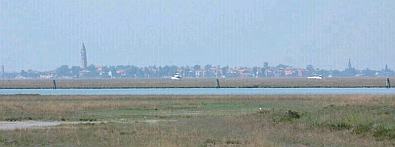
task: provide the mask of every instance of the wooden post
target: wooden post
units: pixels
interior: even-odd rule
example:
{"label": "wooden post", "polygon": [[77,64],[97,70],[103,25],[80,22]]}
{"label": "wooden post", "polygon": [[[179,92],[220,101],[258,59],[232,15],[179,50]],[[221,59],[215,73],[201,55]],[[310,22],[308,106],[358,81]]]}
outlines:
{"label": "wooden post", "polygon": [[221,88],[219,79],[216,79],[217,84],[217,88]]}
{"label": "wooden post", "polygon": [[390,79],[388,77],[386,81],[386,86],[387,88],[391,88]]}
{"label": "wooden post", "polygon": [[57,89],[56,80],[53,80],[53,89]]}

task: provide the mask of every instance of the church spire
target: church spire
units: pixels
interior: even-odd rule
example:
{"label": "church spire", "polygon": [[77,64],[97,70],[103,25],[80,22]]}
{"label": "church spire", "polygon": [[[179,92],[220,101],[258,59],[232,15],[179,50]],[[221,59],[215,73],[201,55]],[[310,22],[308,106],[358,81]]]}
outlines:
{"label": "church spire", "polygon": [[348,65],[348,69],[352,69],[351,59],[349,57]]}
{"label": "church spire", "polygon": [[81,68],[86,69],[88,64],[87,61],[87,57],[86,48],[84,42],[82,43],[81,54]]}

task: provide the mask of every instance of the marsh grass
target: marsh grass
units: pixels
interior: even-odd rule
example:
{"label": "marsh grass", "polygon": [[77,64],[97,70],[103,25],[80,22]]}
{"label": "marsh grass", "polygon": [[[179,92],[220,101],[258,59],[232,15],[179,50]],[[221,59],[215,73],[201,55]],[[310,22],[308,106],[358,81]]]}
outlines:
{"label": "marsh grass", "polygon": [[[273,95],[271,96],[0,96],[0,120],[7,121],[17,118],[17,121],[30,119],[35,120],[82,121],[102,121],[107,123],[76,124],[40,129],[26,129],[10,131],[0,131],[0,145],[7,146],[321,146],[325,145],[338,146],[391,146],[395,145],[394,131],[395,127],[395,96],[351,95],[296,95],[290,96]],[[257,108],[262,108],[262,113]]]}

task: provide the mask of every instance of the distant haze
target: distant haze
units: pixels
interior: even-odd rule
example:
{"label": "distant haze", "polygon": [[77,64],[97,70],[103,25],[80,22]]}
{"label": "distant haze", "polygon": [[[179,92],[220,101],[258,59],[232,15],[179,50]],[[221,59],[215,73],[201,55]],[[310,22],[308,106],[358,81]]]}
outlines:
{"label": "distant haze", "polygon": [[0,0],[0,64],[4,64],[7,70],[19,70],[24,69],[47,70],[53,69],[61,65],[80,65],[80,52],[82,41],[86,45],[89,64],[102,65],[187,65],[204,64],[239,66],[262,66],[265,61],[271,65],[286,64],[301,68],[311,63],[319,68],[332,69],[344,69],[350,57],[355,68],[363,68],[382,69],[387,63],[391,69],[395,69],[395,0],[253,0],[29,0]]}

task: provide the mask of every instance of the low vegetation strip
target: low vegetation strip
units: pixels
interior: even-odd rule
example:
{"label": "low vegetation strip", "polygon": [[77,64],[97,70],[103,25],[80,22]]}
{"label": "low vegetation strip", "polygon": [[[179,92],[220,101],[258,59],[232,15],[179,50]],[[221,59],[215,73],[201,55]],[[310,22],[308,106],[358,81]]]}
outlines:
{"label": "low vegetation strip", "polygon": [[[256,78],[234,79],[220,79],[221,88],[307,88],[311,87],[320,88],[353,88],[368,87],[366,88],[386,87],[386,78],[372,78],[362,77],[360,78],[329,78],[321,80],[302,78]],[[56,88],[64,89],[77,88],[75,89],[92,88],[98,89],[103,88],[180,88],[214,88],[218,87],[216,79],[184,79],[180,80],[160,79],[96,79],[88,80],[77,79],[73,80],[56,80]],[[49,89],[54,88],[54,84],[52,80],[0,80],[0,88],[5,89],[19,89],[23,88],[28,89]]]}
{"label": "low vegetation strip", "polygon": [[18,96],[0,96],[0,121],[10,123],[38,121],[68,123],[66,122],[84,122],[39,129],[28,128],[12,130],[0,130],[0,146],[329,146],[395,146],[395,96],[391,95],[282,95],[260,96],[52,96],[20,95]]}

